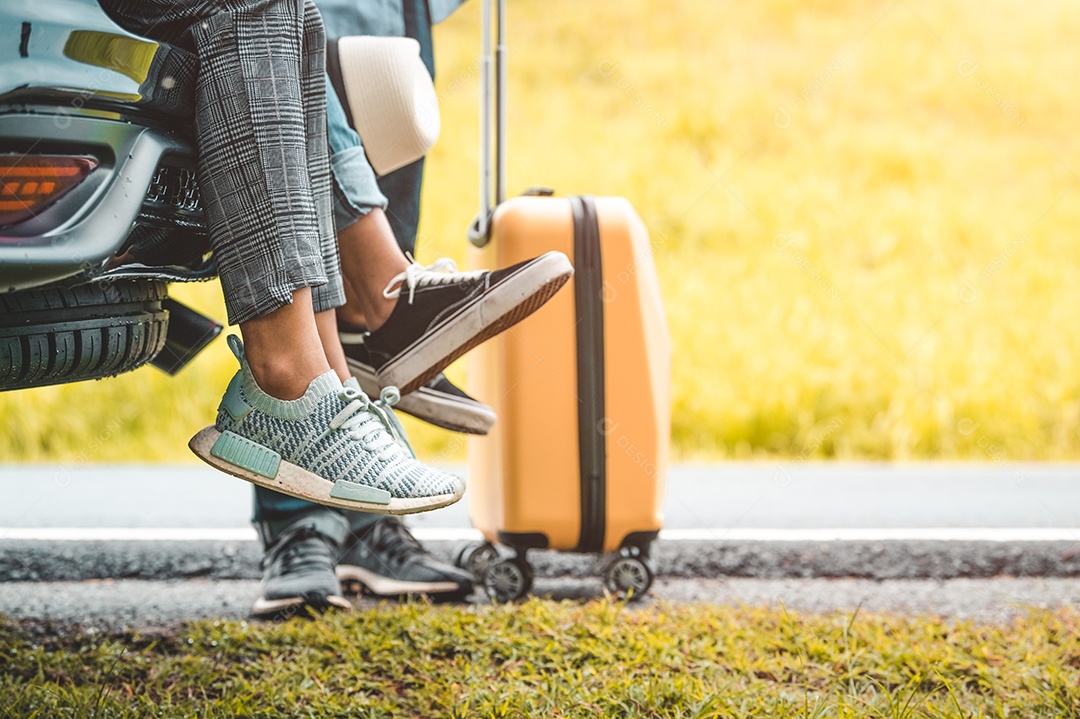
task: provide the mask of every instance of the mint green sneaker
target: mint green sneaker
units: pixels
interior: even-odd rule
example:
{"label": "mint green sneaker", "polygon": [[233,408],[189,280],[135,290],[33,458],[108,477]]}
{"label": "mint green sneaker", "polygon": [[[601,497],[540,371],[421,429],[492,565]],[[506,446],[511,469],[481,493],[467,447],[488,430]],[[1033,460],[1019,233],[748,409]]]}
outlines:
{"label": "mint green sneaker", "polygon": [[379,401],[371,401],[353,380],[344,386],[332,370],[312,381],[303,397],[289,401],[279,400],[263,392],[257,385],[244,356],[241,340],[233,334],[227,342],[241,364],[220,404],[215,425],[202,429],[188,444],[197,456],[216,468],[250,482],[287,495],[338,508],[385,514],[408,514],[440,508],[460,500],[466,486],[460,478],[437,471],[417,461],[391,408],[397,398],[396,391],[388,387]]}

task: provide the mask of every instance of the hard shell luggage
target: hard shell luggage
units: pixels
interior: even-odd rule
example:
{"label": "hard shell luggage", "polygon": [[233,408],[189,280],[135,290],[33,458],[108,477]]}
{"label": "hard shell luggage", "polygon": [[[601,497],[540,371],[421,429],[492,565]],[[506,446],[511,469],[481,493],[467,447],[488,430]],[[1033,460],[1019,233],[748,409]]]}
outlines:
{"label": "hard shell luggage", "polygon": [[[574,263],[575,276],[541,311],[470,353],[468,392],[491,404],[499,418],[487,438],[469,438],[469,517],[488,541],[463,548],[457,562],[480,577],[491,595],[500,600],[516,599],[530,590],[532,575],[525,553],[532,548],[606,554],[605,582],[614,593],[645,594],[654,578],[648,548],[660,529],[670,441],[670,346],[647,230],[627,199],[612,197],[555,197],[539,192],[503,201],[504,65],[501,39],[502,0],[497,14],[496,99],[492,110],[490,80],[484,76],[482,111],[496,115],[495,172],[482,178],[481,211],[469,235],[481,249],[472,254],[476,267],[503,267],[551,250],[563,251]],[[484,121],[482,166],[490,168],[490,125]],[[485,59],[490,59],[490,0],[485,1]],[[488,196],[493,178],[496,209],[490,213]],[[500,553],[495,544],[510,548],[514,554]]]}

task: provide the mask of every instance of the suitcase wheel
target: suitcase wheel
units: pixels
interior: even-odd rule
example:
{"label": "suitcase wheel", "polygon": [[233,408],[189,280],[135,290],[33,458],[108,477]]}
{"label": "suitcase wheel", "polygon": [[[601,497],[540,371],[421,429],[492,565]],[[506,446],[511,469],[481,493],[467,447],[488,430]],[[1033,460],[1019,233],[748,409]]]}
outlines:
{"label": "suitcase wheel", "polygon": [[656,575],[647,557],[619,554],[607,567],[604,573],[605,585],[612,594],[632,600],[641,598],[648,592]]}
{"label": "suitcase wheel", "polygon": [[533,570],[523,557],[511,557],[497,560],[488,566],[483,576],[483,583],[488,594],[492,599],[498,602],[507,602],[516,600],[524,596],[530,590],[533,579]]}
{"label": "suitcase wheel", "polygon": [[490,542],[471,542],[462,546],[455,558],[454,562],[456,566],[470,573],[478,581],[482,581],[489,566],[500,557],[497,550]]}

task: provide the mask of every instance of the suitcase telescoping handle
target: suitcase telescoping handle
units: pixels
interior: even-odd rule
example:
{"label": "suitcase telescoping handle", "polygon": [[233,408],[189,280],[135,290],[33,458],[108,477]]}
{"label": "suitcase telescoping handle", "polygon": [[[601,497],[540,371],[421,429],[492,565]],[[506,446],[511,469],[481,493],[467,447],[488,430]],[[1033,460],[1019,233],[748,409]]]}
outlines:
{"label": "suitcase telescoping handle", "polygon": [[504,40],[506,0],[482,0],[482,48],[480,66],[481,85],[480,90],[480,210],[468,229],[468,238],[476,247],[483,247],[489,243],[491,219],[494,210],[505,198],[506,154],[505,150],[506,110],[506,49]]}

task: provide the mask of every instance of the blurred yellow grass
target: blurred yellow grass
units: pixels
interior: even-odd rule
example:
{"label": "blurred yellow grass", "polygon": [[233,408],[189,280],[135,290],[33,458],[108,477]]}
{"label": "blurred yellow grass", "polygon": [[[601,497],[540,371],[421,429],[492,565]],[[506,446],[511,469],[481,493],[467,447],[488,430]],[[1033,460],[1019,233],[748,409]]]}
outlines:
{"label": "blurred yellow grass", "polygon": [[[652,231],[674,346],[674,437],[678,458],[736,457],[959,458],[993,461],[1080,458],[1080,343],[1070,321],[1080,303],[1077,184],[1080,179],[1079,100],[1074,79],[1080,76],[1080,6],[1060,0],[1031,4],[966,0],[859,3],[835,1],[579,3],[567,0],[516,0],[510,4],[509,191],[540,184],[565,192],[629,196]],[[234,364],[220,341],[174,380],[150,369],[107,381],[0,395],[0,456],[5,460],[118,461],[187,459],[186,438],[209,421]],[[466,258],[464,230],[476,209],[478,3],[472,2],[436,31],[436,53],[444,132],[429,162],[418,256]],[[452,435],[411,423],[410,430],[425,455],[460,459],[463,445]],[[222,317],[216,286],[182,287],[175,293]]]}

